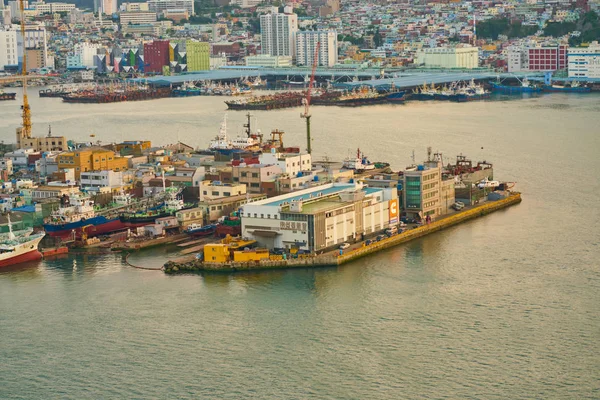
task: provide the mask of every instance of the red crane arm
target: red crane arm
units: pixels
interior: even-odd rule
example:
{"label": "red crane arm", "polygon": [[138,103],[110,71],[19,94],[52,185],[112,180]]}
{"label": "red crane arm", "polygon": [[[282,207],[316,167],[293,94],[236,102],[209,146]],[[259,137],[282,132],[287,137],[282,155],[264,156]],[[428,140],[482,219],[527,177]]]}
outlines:
{"label": "red crane arm", "polygon": [[307,93],[306,98],[305,111],[305,115],[309,115],[309,109],[313,85],[314,83],[316,70],[318,63],[319,54],[320,46],[320,41],[318,41],[316,47],[313,60],[312,72]]}

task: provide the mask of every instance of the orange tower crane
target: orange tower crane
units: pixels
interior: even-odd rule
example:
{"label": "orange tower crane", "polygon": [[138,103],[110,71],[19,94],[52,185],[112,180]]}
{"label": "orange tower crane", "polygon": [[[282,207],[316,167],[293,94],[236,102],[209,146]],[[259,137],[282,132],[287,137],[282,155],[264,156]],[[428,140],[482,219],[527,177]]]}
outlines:
{"label": "orange tower crane", "polygon": [[25,9],[24,0],[19,0],[20,16],[21,21],[20,22],[21,33],[23,44],[22,72],[23,78],[23,94],[22,117],[22,138],[31,138],[31,131],[32,127],[31,118],[31,111],[28,100],[27,89],[27,61],[26,44],[25,21]]}

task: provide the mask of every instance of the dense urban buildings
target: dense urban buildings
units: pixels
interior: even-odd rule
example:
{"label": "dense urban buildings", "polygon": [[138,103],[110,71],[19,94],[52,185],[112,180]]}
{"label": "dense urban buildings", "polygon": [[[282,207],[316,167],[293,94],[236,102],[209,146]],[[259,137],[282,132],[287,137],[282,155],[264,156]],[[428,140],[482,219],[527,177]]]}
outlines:
{"label": "dense urban buildings", "polygon": [[578,78],[593,78],[600,79],[600,45],[597,41],[593,41],[588,47],[568,48],[568,67],[569,77]]}

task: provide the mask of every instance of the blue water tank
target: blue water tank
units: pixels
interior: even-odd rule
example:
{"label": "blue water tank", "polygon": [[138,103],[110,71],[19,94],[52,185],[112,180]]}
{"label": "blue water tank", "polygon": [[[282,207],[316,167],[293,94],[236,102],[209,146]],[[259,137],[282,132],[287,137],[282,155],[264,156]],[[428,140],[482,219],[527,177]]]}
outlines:
{"label": "blue water tank", "polygon": [[417,168],[418,171],[424,171],[425,169],[423,165],[418,165]]}
{"label": "blue water tank", "polygon": [[402,183],[398,183],[400,184],[397,184],[397,190],[402,190],[403,186]]}
{"label": "blue water tank", "polygon": [[316,174],[313,179],[313,181],[318,182],[319,180],[319,178]]}
{"label": "blue water tank", "polygon": [[303,176],[303,172],[299,171],[297,174],[297,177],[302,177]]}

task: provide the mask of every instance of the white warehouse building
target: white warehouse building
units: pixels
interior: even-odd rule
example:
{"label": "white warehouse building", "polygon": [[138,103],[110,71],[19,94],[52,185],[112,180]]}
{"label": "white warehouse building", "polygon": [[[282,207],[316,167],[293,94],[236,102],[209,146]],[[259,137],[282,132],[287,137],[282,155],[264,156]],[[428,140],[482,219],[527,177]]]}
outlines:
{"label": "white warehouse building", "polygon": [[587,47],[575,48],[569,48],[567,56],[568,58],[568,76],[575,78],[600,78],[600,45],[596,40]]}
{"label": "white warehouse building", "polygon": [[459,68],[468,69],[477,68],[479,65],[479,47],[465,46],[463,47],[424,48],[417,51],[416,64],[423,65],[426,67],[443,68]]}
{"label": "white warehouse building", "polygon": [[378,232],[398,222],[398,200],[396,188],[370,188],[358,183],[331,183],[243,205],[241,210],[242,222],[242,235],[257,241],[259,245],[269,249],[298,247],[298,249],[316,252],[332,248],[344,242],[357,240],[366,235]]}

